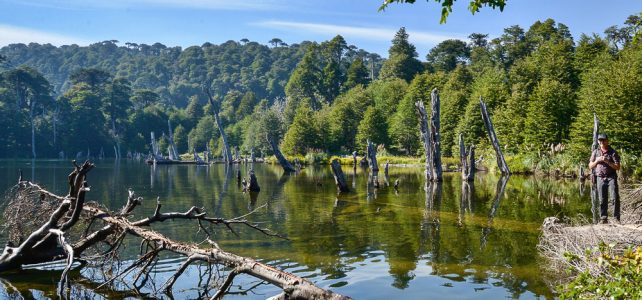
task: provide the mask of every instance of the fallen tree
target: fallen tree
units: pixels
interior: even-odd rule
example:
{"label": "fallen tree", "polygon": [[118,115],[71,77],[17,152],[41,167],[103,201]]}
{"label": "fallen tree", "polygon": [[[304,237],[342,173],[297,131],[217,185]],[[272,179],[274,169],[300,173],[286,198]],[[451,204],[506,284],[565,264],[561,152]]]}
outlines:
{"label": "fallen tree", "polygon": [[[280,236],[247,220],[245,216],[229,219],[210,217],[200,208],[192,207],[184,212],[161,212],[162,205],[158,200],[153,214],[145,218],[135,218],[133,212],[143,199],[130,190],[127,202],[120,211],[113,212],[94,202],[86,202],[86,195],[90,190],[85,175],[95,167],[90,161],[78,166],[74,161],[74,169],[68,177],[69,191],[65,196],[56,195],[34,183],[19,178],[18,184],[7,194],[6,205],[3,215],[9,240],[0,257],[0,273],[19,269],[26,265],[63,260],[65,264],[58,286],[58,297],[67,297],[70,289],[69,273],[77,261],[82,268],[90,261],[93,266],[104,267],[105,280],[100,286],[108,286],[136,270],[132,285],[140,281],[148,281],[160,254],[171,253],[184,257],[185,261],[155,293],[163,292],[170,295],[175,282],[190,265],[198,262],[210,268],[227,270],[227,276],[215,287],[219,290],[210,298],[219,299],[226,293],[237,275],[246,274],[277,286],[284,291],[276,299],[345,299],[349,298],[318,287],[309,281],[290,273],[282,271],[252,259],[224,251],[211,238],[212,226],[222,226],[235,233],[234,226],[245,226],[271,236]],[[196,222],[210,247],[204,248],[196,244],[172,240],[152,229],[152,225],[167,220],[186,220]],[[128,236],[140,239],[140,255],[129,264],[121,264],[119,253],[122,243]],[[211,285],[211,278],[221,272],[207,272],[201,281]],[[113,268],[116,259],[119,267]]]}

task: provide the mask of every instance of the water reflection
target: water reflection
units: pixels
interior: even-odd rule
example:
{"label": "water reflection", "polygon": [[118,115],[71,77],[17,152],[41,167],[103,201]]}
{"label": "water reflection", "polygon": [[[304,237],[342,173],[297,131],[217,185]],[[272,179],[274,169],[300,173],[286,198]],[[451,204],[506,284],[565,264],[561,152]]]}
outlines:
{"label": "water reflection", "polygon": [[[385,183],[376,189],[366,170],[358,168],[351,173],[353,192],[337,197],[336,189],[329,167],[306,167],[297,174],[288,175],[278,166],[266,165],[158,166],[154,167],[123,160],[119,163],[102,162],[89,176],[89,183],[92,187],[90,197],[115,209],[125,204],[127,188],[131,188],[146,199],[135,215],[143,217],[153,213],[156,196],[160,197],[165,211],[184,211],[192,205],[205,208],[209,215],[219,217],[240,216],[265,204],[250,219],[287,236],[289,241],[266,237],[259,233],[239,228],[241,239],[224,230],[217,231],[215,237],[223,249],[260,259],[303,276],[323,286],[333,286],[339,292],[359,299],[382,298],[424,298],[433,291],[438,298],[466,297],[479,298],[554,296],[541,277],[536,254],[539,227],[544,218],[551,215],[572,216],[591,213],[590,196],[578,194],[579,182],[551,181],[544,178],[513,176],[509,180],[486,174],[477,174],[474,182],[462,182],[459,173],[445,173],[443,182],[429,184],[425,190],[422,168],[391,168],[384,181],[402,182],[397,189]],[[0,162],[0,181],[6,188],[15,181],[17,169],[33,168],[32,176],[49,187],[56,183],[61,186],[56,192],[65,193],[64,179],[70,170],[69,162],[25,161]],[[202,241],[196,225],[185,222],[170,222],[153,228],[171,237],[187,241]],[[229,181],[238,179],[238,173],[246,174],[252,167],[261,186],[260,194],[243,193],[241,188],[229,187]],[[176,298],[198,297],[193,286],[198,279],[186,274],[183,280],[184,294],[174,294]],[[138,244],[133,241],[124,256],[136,257]],[[271,295],[271,287],[261,286],[263,292],[253,297],[262,299]],[[170,264],[157,271],[159,277],[178,265]],[[198,274],[194,268],[190,274]]]}

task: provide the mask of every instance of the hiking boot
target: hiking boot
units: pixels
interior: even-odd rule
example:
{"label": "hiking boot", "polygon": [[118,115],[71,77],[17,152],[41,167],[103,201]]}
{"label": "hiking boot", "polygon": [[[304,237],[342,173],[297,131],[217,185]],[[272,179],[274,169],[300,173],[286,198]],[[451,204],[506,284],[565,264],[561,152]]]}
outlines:
{"label": "hiking boot", "polygon": [[599,223],[604,224],[608,224],[608,218],[606,217],[601,217],[601,222]]}

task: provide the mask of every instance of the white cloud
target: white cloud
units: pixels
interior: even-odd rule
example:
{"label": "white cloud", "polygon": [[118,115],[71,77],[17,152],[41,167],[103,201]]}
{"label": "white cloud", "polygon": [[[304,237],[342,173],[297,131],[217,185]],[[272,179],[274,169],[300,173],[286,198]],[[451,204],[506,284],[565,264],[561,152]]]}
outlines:
{"label": "white cloud", "polygon": [[11,25],[0,24],[0,46],[16,43],[29,43],[34,42],[44,44],[49,43],[56,46],[73,44],[84,45],[90,44],[90,42],[79,38],[55,33],[42,31],[26,28],[13,26]]}
{"label": "white cloud", "polygon": [[245,0],[241,1],[237,0],[95,0],[91,1],[83,0],[23,0],[19,1],[15,0],[9,0],[19,4],[39,7],[65,9],[77,10],[96,9],[118,9],[136,7],[152,8],[159,7],[184,8],[195,9],[220,10],[259,11],[265,11],[286,9],[288,6],[285,5],[283,0]]}
{"label": "white cloud", "polygon": [[[398,29],[348,26],[314,23],[279,21],[265,21],[254,24],[259,26],[290,31],[307,32],[332,36],[339,34],[347,38],[364,39],[378,41],[391,41]],[[460,35],[454,34],[447,34],[416,31],[408,30],[409,39],[412,43],[424,45],[435,45],[447,39],[460,39],[465,40],[466,38]]]}

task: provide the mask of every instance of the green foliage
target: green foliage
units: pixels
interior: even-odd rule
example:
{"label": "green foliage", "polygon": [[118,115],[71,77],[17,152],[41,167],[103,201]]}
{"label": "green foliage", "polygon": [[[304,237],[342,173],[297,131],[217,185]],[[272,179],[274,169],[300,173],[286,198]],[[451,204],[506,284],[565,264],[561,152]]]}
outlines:
{"label": "green foliage", "polygon": [[351,63],[349,68],[347,71],[347,79],[343,87],[346,91],[360,84],[364,85],[368,84],[370,80],[369,76],[369,72],[364,63],[362,58],[358,57]]}
{"label": "green foliage", "polygon": [[596,113],[600,121],[600,131],[609,134],[611,145],[621,151],[626,151],[636,155],[640,155],[642,139],[642,115],[642,47],[636,46],[624,50],[618,58],[612,59],[607,55],[603,55],[595,62],[599,64],[584,74],[582,85],[578,93],[578,116],[571,129],[571,148],[577,157],[588,157],[592,141],[593,113]]}
{"label": "green foliage", "polygon": [[[481,7],[487,6],[493,9],[498,8],[502,12],[506,4],[506,0],[470,0],[468,9],[473,14],[479,11]],[[452,11],[452,6],[456,0],[434,0],[438,3],[441,3],[442,7],[440,23],[442,24],[445,23],[448,16]],[[394,3],[415,3],[415,0],[384,0],[383,4],[379,8],[380,11],[388,7],[389,4]]]}
{"label": "green foliage", "polygon": [[357,149],[366,149],[367,145],[366,142],[369,140],[376,145],[384,144],[383,145],[389,144],[388,132],[388,128],[385,117],[382,111],[375,106],[370,106],[365,112],[364,116],[358,126],[356,138]]}
{"label": "green foliage", "polygon": [[173,134],[174,142],[177,149],[176,149],[178,153],[183,153],[188,152],[189,148],[188,147],[188,134],[186,130],[182,125],[179,125],[174,129]]}
{"label": "green foliage", "polygon": [[316,148],[318,146],[317,131],[314,122],[313,112],[310,107],[306,105],[303,105],[298,108],[293,122],[286,133],[283,141],[282,150],[285,154],[292,155],[305,155],[308,149]]}
{"label": "green foliage", "polygon": [[441,110],[441,145],[442,155],[448,157],[453,155],[458,156],[458,138],[459,134],[456,130],[461,117],[470,99],[470,88],[473,78],[467,67],[462,66],[458,66],[454,71],[449,74],[449,77],[442,90],[440,90]]}
{"label": "green foliage", "polygon": [[455,69],[458,64],[465,64],[470,58],[470,48],[466,43],[460,40],[453,39],[449,39],[440,43],[429,51],[426,58],[429,65],[432,70],[449,72]]}
{"label": "green foliage", "polygon": [[423,67],[420,61],[415,58],[418,56],[415,46],[409,43],[408,38],[409,36],[404,27],[399,29],[392,41],[392,45],[389,50],[389,57],[382,66],[379,76],[380,79],[400,78],[410,82],[414,76],[422,71]]}
{"label": "green foliage", "polygon": [[314,165],[327,164],[329,163],[329,157],[330,157],[327,153],[323,152],[310,152],[305,155],[305,162],[310,165]]}
{"label": "green foliage", "polygon": [[544,79],[539,83],[535,89],[527,111],[527,115],[524,125],[524,143],[531,146],[534,149],[542,150],[548,148],[550,144],[555,144],[563,142],[567,139],[572,119],[569,116],[575,115],[575,99],[573,91],[570,85],[554,80]]}
{"label": "green foliage", "polygon": [[[597,276],[586,271],[581,273],[572,281],[557,288],[560,299],[638,299],[642,297],[642,289],[639,283],[642,279],[642,247],[631,248],[627,249],[621,254],[615,254],[612,245],[601,244],[601,246],[586,250],[590,260],[603,271]],[[569,259],[574,259],[574,255],[568,255]]]}

